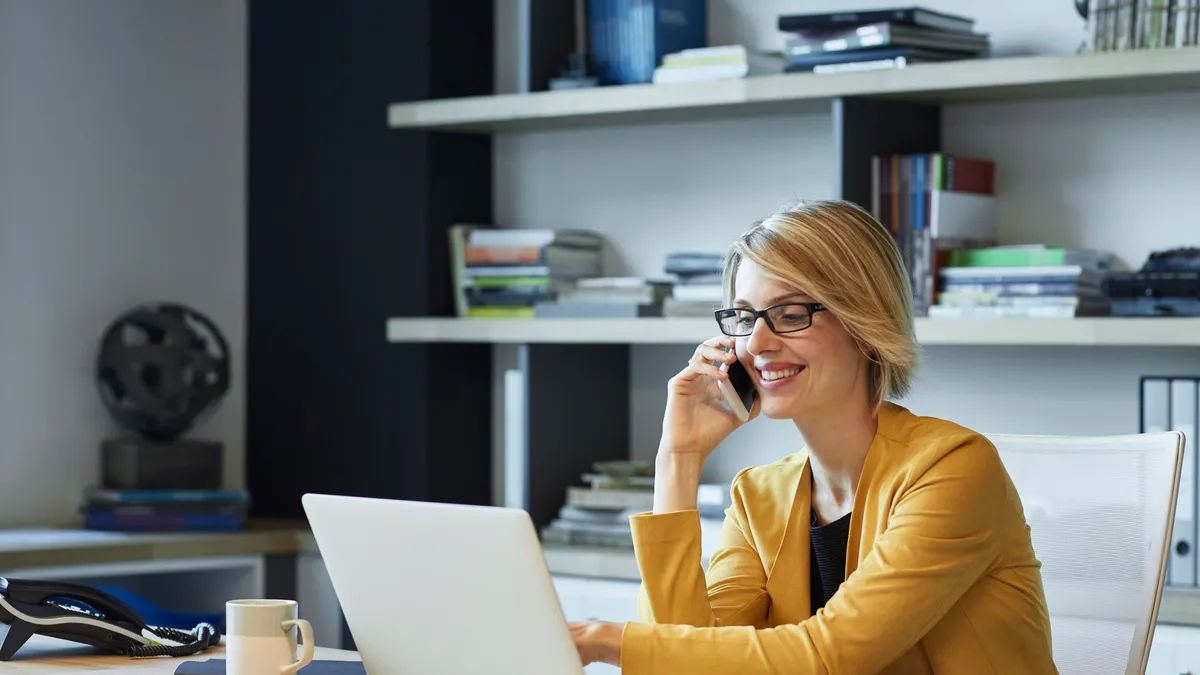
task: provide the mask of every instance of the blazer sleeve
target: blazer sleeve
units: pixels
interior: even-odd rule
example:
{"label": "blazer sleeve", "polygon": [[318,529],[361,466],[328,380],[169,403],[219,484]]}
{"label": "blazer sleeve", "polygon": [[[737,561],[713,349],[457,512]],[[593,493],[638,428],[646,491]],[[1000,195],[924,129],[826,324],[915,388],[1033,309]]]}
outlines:
{"label": "blazer sleeve", "polygon": [[739,485],[740,474],[732,483],[731,499],[706,576],[701,565],[701,529],[698,511],[690,510],[659,514],[639,514],[631,518],[636,558],[643,581],[639,591],[638,615],[640,620],[652,623],[710,627],[737,625],[765,626],[769,601],[766,589],[766,575],[759,554],[745,532],[746,517]]}
{"label": "blazer sleeve", "polygon": [[764,628],[759,626],[700,627],[632,622],[625,625],[620,662],[624,675],[675,672],[706,674],[816,675],[877,672],[914,646],[998,559],[1002,548],[993,521],[1008,495],[998,458],[986,440],[969,441],[946,453],[915,480],[898,501],[885,532],[877,538],[871,551],[823,609],[801,623]]}

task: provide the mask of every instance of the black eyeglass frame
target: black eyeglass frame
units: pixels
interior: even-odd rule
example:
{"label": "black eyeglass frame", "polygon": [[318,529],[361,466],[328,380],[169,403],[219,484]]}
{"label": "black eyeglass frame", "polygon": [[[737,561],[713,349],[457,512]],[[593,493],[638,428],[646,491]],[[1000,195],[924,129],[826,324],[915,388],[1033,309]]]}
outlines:
{"label": "black eyeglass frame", "polygon": [[[818,312],[828,310],[822,303],[812,302],[788,302],[774,305],[758,310],[746,307],[731,307],[714,310],[714,317],[722,333],[730,337],[749,337],[753,332],[753,326],[759,318],[763,319],[774,334],[788,334],[806,330],[812,326],[813,316]],[[768,313],[772,310],[792,306],[802,306],[808,311],[808,323],[802,327],[783,331],[777,330]],[[740,312],[752,314],[755,318],[749,333],[728,333],[724,328],[721,321],[721,314],[727,312]]]}

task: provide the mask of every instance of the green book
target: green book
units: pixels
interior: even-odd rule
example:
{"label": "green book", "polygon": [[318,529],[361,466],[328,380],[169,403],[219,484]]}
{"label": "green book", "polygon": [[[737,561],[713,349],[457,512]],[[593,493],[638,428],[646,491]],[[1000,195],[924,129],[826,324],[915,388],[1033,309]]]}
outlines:
{"label": "green book", "polygon": [[470,285],[476,288],[499,288],[522,287],[550,287],[550,277],[546,276],[477,276],[470,279]]}
{"label": "green book", "polygon": [[1078,265],[1104,267],[1109,255],[1103,252],[1053,247],[999,247],[993,248],[954,250],[949,252],[947,265],[957,267],[1020,267]]}
{"label": "green book", "polygon": [[530,306],[475,306],[467,309],[467,318],[534,318],[534,308]]}

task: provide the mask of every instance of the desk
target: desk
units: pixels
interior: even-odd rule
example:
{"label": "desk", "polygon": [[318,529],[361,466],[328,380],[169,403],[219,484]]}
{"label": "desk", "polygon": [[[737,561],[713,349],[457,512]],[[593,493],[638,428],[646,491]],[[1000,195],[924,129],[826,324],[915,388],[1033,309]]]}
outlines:
{"label": "desk", "polygon": [[311,534],[305,523],[251,520],[244,530],[233,532],[170,532],[156,533],[95,531],[72,528],[25,528],[0,530],[0,569],[32,568],[188,559],[213,556],[286,555],[318,552]]}
{"label": "desk", "polygon": [[[0,663],[0,672],[13,675],[70,675],[76,673],[87,673],[97,675],[172,675],[181,662],[191,660],[202,660],[210,658],[223,658],[223,651],[220,647],[192,657],[140,659],[100,654],[88,646],[35,635],[9,662]],[[360,657],[356,652],[318,647],[315,651],[315,660],[359,661]],[[303,675],[304,668],[298,672]]]}

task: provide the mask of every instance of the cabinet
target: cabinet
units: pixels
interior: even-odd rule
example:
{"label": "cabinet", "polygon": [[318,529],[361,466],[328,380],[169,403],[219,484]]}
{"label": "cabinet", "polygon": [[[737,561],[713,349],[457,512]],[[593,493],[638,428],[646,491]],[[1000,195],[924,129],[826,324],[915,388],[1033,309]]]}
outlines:
{"label": "cabinet", "polygon": [[1160,625],[1156,627],[1145,675],[1200,675],[1200,627],[1167,625]]}
{"label": "cabinet", "polygon": [[[552,579],[567,621],[597,620],[623,622],[637,619],[637,595],[640,582],[607,579],[554,575]],[[593,664],[584,669],[588,675],[608,675],[621,672],[617,668],[604,664]]]}

